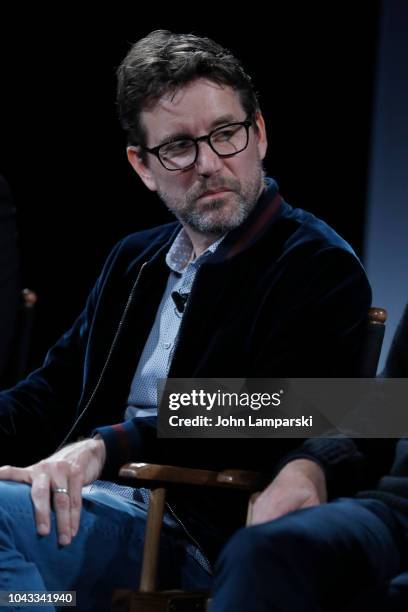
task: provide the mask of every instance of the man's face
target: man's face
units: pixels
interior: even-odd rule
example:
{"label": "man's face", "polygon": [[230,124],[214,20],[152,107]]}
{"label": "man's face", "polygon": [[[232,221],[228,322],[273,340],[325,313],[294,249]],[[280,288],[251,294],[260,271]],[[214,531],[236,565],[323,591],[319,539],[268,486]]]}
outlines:
{"label": "man's face", "polygon": [[[253,124],[249,129],[249,139],[247,148],[232,157],[221,158],[212,150],[207,142],[200,142],[198,158],[193,166],[185,170],[167,171],[154,155],[148,154],[147,164],[143,163],[134,148],[128,148],[128,159],[148,188],[157,192],[166,205],[183,224],[202,234],[220,234],[239,226],[245,219],[254,206],[263,188],[262,161],[265,155],[267,146],[263,117],[258,113],[255,120],[258,127],[258,132]],[[177,137],[198,137],[207,134],[216,128],[229,123],[245,121],[246,116],[238,95],[231,87],[217,84],[205,79],[198,79],[172,94],[164,95],[152,108],[141,112],[141,120],[147,135],[147,147],[152,148]]]}

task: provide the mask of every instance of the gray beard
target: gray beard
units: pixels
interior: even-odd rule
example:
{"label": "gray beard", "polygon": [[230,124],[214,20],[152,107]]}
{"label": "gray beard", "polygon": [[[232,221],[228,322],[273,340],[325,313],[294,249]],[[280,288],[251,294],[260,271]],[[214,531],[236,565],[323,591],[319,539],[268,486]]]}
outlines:
{"label": "gray beard", "polygon": [[[220,235],[237,228],[245,221],[258,201],[260,186],[264,181],[265,174],[260,163],[258,171],[246,188],[244,193],[235,191],[234,195],[238,200],[235,205],[233,213],[228,217],[220,219],[214,219],[211,214],[207,214],[221,206],[223,202],[222,198],[211,200],[206,203],[204,209],[197,210],[196,201],[199,194],[194,193],[188,196],[183,206],[178,203],[174,203],[168,195],[164,192],[158,191],[159,196],[167,207],[177,218],[182,224],[190,227],[201,234],[209,234]],[[233,184],[225,184],[225,188],[234,188]],[[202,186],[200,193],[204,192],[206,187]]]}
{"label": "gray beard", "polygon": [[[210,216],[198,211],[194,209],[189,209],[177,214],[179,220],[202,234],[211,234],[220,235],[239,227],[246,219],[253,208],[257,200],[251,201],[244,200],[240,198],[232,216],[219,222],[214,221]],[[206,211],[216,210],[220,206],[222,206],[222,199],[215,199],[208,202],[205,207]]]}

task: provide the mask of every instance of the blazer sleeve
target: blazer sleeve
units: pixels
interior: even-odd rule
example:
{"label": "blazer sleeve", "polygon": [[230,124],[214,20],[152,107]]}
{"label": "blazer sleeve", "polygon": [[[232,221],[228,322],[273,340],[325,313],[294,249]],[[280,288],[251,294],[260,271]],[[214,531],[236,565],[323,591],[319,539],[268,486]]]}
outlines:
{"label": "blazer sleeve", "polygon": [[[296,281],[285,290],[296,297],[293,306],[286,313],[281,305],[281,327],[269,326],[269,337],[259,355],[260,367],[274,376],[286,376],[288,371],[291,377],[358,377],[358,364],[367,323],[367,313],[371,303],[371,291],[363,268],[357,258],[348,252],[333,248],[318,251],[300,266]],[[275,467],[274,475],[287,463],[295,459],[307,458],[319,463],[326,475],[329,497],[333,498],[342,495],[350,495],[365,487],[374,485],[381,475],[389,471],[395,447],[395,440],[352,439],[347,437],[317,437],[303,441],[296,449],[285,455]]]}

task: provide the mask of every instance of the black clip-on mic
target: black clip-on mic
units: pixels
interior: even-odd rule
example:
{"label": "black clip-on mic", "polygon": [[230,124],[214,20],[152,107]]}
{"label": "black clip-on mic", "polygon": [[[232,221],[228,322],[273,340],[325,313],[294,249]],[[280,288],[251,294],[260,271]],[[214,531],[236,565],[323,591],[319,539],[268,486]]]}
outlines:
{"label": "black clip-on mic", "polygon": [[176,308],[179,313],[183,313],[185,308],[186,303],[188,299],[189,295],[188,293],[182,293],[175,291],[171,292],[171,296],[175,304]]}

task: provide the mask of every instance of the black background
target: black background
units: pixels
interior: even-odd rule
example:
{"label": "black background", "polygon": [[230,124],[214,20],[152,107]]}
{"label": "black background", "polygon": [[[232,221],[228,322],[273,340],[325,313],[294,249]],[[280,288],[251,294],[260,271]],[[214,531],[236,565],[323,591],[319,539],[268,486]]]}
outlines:
{"label": "black background", "polygon": [[37,364],[48,347],[78,314],[109,249],[124,235],[168,220],[170,216],[154,194],[147,191],[126,161],[124,136],[117,121],[115,103],[115,70],[132,43],[156,27],[214,37],[241,59],[254,80],[268,126],[269,150],[265,165],[269,174],[277,179],[285,200],[319,215],[335,227],[362,254],[373,100],[380,14],[377,1],[336,3],[289,3],[240,7],[232,5],[221,15],[219,6],[174,4],[165,11],[157,5],[142,13],[137,5],[131,10],[121,2],[85,13],[68,5],[53,9],[25,9],[3,17],[1,26],[0,169],[11,185],[17,207],[23,268],[23,283],[39,293],[32,361]]}

